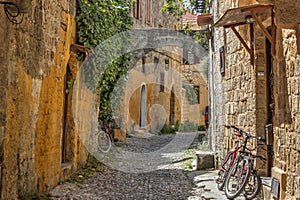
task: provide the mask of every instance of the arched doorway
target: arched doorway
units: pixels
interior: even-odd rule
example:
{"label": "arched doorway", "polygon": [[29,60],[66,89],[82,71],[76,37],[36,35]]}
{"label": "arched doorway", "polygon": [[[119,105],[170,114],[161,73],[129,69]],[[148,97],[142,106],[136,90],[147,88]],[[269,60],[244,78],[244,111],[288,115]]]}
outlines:
{"label": "arched doorway", "polygon": [[146,86],[144,85],[142,85],[140,99],[140,125],[139,123],[140,127],[144,128],[142,127],[146,127]]}

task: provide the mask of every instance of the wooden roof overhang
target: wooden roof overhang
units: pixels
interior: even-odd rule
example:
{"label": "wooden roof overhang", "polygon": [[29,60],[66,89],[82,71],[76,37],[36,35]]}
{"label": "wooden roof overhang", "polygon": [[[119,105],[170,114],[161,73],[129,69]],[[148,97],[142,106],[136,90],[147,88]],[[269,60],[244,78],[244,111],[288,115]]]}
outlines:
{"label": "wooden roof overhang", "polygon": [[213,24],[212,14],[200,14],[202,15],[197,15],[197,22],[198,26],[203,26]]}
{"label": "wooden roof overhang", "polygon": [[[274,20],[274,16],[273,5],[265,4],[255,4],[247,6],[229,9],[225,13],[216,23],[212,25],[212,28],[222,27],[227,28],[231,28],[244,47],[249,52],[251,60],[251,64],[254,64],[254,45],[253,47],[254,40],[254,31],[253,24],[255,21],[264,33],[271,44],[272,52],[273,57],[276,53],[275,48],[276,38],[275,33],[276,33]],[[271,9],[271,34],[263,24],[261,20],[258,15],[266,11],[267,9]],[[236,29],[236,27],[242,25],[250,25],[250,47]]]}

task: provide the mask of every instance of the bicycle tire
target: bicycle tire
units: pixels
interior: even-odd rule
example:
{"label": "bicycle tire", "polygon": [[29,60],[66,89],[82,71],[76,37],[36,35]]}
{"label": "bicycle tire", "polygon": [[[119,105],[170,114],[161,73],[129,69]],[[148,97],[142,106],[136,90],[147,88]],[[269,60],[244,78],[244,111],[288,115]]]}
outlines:
{"label": "bicycle tire", "polygon": [[[243,191],[248,181],[250,174],[250,173],[252,170],[252,166],[248,158],[245,157],[241,159],[238,159],[229,171],[225,182],[225,193],[227,198],[229,199],[233,199],[240,195]],[[231,181],[232,178],[237,180],[233,182],[232,184]]]}
{"label": "bicycle tire", "polygon": [[261,178],[257,172],[256,170],[252,170],[251,174],[247,183],[244,189],[244,191],[243,193],[246,200],[251,200],[255,198],[259,193],[261,188],[262,182]]}
{"label": "bicycle tire", "polygon": [[228,174],[229,168],[230,162],[231,164],[233,157],[232,159],[233,155],[232,157],[232,153],[231,151],[229,152],[228,153],[225,158],[226,162],[222,164],[222,166],[218,173],[218,177],[216,181],[217,185],[217,187],[219,190],[223,190],[224,188],[226,178]]}
{"label": "bicycle tire", "polygon": [[228,171],[223,172],[225,171],[219,171],[218,173],[218,177],[216,183],[217,181],[217,187],[219,190],[223,190],[224,187],[227,174],[226,172]]}
{"label": "bicycle tire", "polygon": [[112,145],[111,139],[109,135],[104,132],[105,131],[100,130],[98,134],[98,146],[99,150],[105,153],[109,152],[110,149]]}

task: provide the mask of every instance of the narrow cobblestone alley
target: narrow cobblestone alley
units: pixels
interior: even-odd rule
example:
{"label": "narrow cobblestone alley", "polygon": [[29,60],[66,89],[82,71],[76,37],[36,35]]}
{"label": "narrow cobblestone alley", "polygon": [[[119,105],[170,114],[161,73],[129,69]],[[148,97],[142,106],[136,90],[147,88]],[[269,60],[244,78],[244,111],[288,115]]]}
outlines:
{"label": "narrow cobblestone alley", "polygon": [[[192,200],[201,199],[201,194],[203,191],[203,187],[197,187],[193,180],[195,172],[188,172],[183,170],[183,161],[189,158],[180,157],[164,169],[160,169],[155,171],[143,173],[129,173],[116,170],[101,164],[100,165],[102,171],[93,173],[93,176],[83,181],[83,183],[70,182],[68,181],[58,186],[50,192],[52,199],[132,199],[187,199]],[[157,135],[147,138],[128,138],[125,144],[115,144],[119,147],[124,148],[128,151],[141,152],[145,152],[154,151],[162,147],[171,141],[174,137],[174,135],[164,135],[158,136]]]}

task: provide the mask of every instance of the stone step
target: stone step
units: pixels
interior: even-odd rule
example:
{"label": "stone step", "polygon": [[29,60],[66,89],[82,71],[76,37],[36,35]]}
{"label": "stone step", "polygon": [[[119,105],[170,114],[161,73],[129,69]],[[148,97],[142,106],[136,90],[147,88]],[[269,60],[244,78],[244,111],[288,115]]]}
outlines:
{"label": "stone step", "polygon": [[134,130],[135,135],[142,136],[146,134],[146,131],[141,129],[137,129],[139,130]]}
{"label": "stone step", "polygon": [[196,151],[196,170],[202,170],[211,169],[215,167],[214,164],[214,152],[212,151]]}

